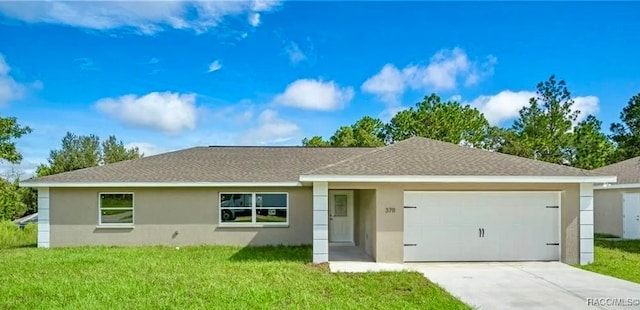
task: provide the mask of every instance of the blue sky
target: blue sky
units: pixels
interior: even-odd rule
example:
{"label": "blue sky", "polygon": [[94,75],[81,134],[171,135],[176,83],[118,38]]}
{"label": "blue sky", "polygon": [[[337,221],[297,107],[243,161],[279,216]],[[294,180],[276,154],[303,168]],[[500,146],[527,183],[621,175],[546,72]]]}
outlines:
{"label": "blue sky", "polygon": [[[127,144],[139,146],[147,155],[199,145],[298,145],[303,137],[317,135],[330,136],[339,126],[350,124],[366,114],[387,119],[394,112],[412,105],[431,92],[478,107],[493,124],[508,125],[535,90],[535,85],[553,75],[566,80],[580,110],[597,115],[607,130],[631,96],[640,92],[640,58],[636,56],[640,46],[640,2],[575,2],[557,3],[513,2],[282,2],[267,1],[236,2],[73,2],[0,2],[0,116],[14,116],[35,130],[17,143],[25,159],[17,168],[31,174],[36,165],[45,161],[50,150],[58,147],[67,130],[79,134],[115,135]],[[11,168],[5,162],[0,169]]]}

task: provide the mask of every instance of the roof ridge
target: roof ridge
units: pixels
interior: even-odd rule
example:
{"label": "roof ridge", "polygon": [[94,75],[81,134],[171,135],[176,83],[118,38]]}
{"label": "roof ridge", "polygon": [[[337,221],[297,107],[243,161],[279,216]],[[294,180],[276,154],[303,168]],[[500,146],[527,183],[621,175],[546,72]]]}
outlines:
{"label": "roof ridge", "polygon": [[[418,138],[423,138],[415,136],[391,144],[379,147],[373,147],[373,150],[361,154],[355,155],[333,163],[313,169],[300,175],[312,174],[311,173],[338,165],[345,163],[351,160],[354,160],[361,157],[381,151],[391,149],[389,148],[395,147],[400,144],[411,139]],[[354,147],[357,148],[368,148],[366,147]]]}

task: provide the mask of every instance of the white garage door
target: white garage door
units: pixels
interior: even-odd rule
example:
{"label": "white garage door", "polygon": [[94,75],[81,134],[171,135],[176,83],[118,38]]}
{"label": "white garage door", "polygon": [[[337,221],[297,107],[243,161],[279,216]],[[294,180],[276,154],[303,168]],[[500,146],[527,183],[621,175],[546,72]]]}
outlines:
{"label": "white garage door", "polygon": [[518,261],[535,260],[554,261],[559,260],[559,200],[560,196],[558,192],[405,192],[404,227],[404,261]]}

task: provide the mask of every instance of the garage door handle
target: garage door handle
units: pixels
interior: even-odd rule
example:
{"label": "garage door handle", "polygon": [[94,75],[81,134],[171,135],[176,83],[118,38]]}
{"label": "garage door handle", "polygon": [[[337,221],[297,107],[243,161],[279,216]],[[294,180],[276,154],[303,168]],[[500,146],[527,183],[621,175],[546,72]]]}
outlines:
{"label": "garage door handle", "polygon": [[404,246],[417,246],[417,244],[404,244]]}
{"label": "garage door handle", "polygon": [[556,245],[556,246],[560,244],[558,243],[546,243],[546,245]]}

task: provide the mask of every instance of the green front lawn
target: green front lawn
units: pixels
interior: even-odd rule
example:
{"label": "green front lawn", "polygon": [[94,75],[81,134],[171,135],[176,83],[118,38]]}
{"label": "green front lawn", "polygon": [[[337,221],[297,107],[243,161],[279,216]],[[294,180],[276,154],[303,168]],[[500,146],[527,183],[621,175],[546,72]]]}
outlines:
{"label": "green front lawn", "polygon": [[116,308],[143,309],[298,309],[304,308],[329,309],[470,309],[416,272],[395,272],[348,274],[329,273],[327,266],[310,264],[311,247],[202,247],[169,248],[167,247],[109,248],[103,247],[54,249],[21,248],[0,250],[0,309],[112,309]]}
{"label": "green front lawn", "polygon": [[587,270],[638,283],[640,283],[640,240],[622,240],[616,241],[601,239],[595,239],[595,260],[592,264],[581,267]]}

